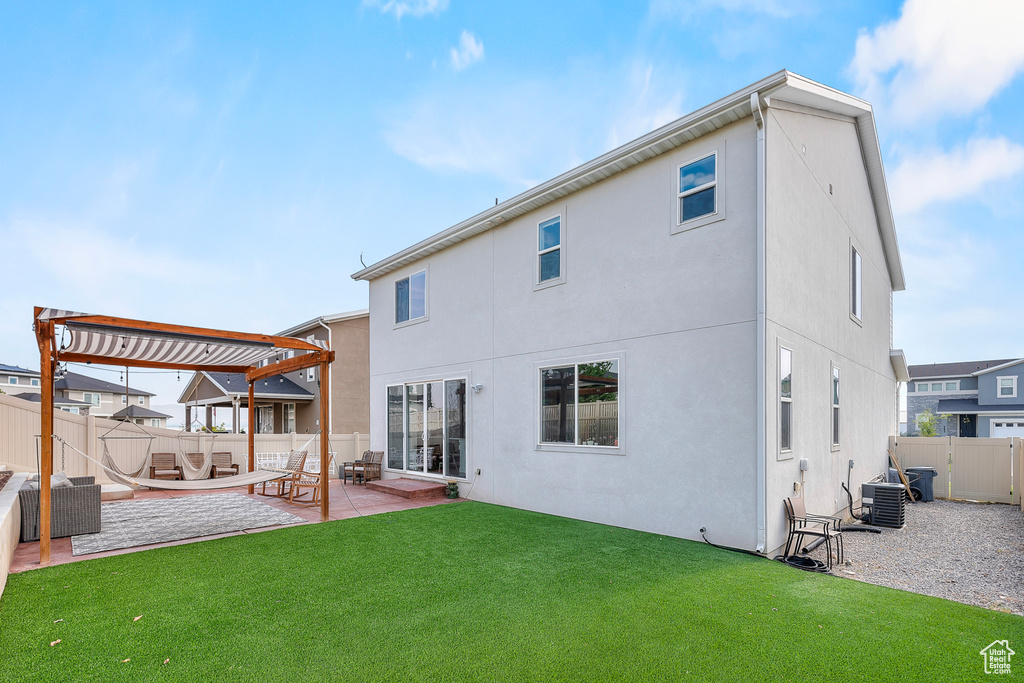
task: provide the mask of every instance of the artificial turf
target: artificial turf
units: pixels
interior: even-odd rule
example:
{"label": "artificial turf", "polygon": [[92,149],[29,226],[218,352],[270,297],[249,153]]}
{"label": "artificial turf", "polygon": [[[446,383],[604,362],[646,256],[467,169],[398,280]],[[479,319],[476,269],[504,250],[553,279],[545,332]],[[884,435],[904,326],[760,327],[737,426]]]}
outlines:
{"label": "artificial turf", "polygon": [[542,681],[712,681],[986,680],[980,650],[993,641],[1008,639],[1011,647],[1024,654],[1024,618],[830,576],[810,574],[769,561],[683,540],[478,503],[463,503],[233,537],[57,566],[10,576],[0,604],[0,679],[7,681],[105,680]]}

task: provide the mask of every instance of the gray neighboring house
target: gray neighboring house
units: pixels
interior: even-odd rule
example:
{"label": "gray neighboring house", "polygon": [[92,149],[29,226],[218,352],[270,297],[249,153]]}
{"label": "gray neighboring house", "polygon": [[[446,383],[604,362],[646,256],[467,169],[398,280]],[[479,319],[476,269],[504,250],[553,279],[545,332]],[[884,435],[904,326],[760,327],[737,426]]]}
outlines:
{"label": "gray neighboring house", "polygon": [[[214,429],[217,425],[214,408],[231,409],[233,432],[238,433],[241,413],[248,410],[248,384],[244,373],[211,372],[201,371],[193,374],[177,401],[185,406],[185,419],[186,431],[192,431],[193,423],[197,420],[208,429]],[[297,432],[296,415],[301,406],[310,405],[315,394],[281,374],[254,383],[254,397],[256,405],[257,434],[284,434]],[[202,418],[199,413],[200,406],[206,415]]]}
{"label": "gray neighboring house", "polygon": [[[67,372],[64,376],[54,382],[54,396],[82,402],[89,406],[87,414],[98,417],[126,420],[145,426],[161,428],[165,427],[170,416],[150,409],[150,400],[154,393],[72,372]],[[130,416],[123,411],[130,407],[146,410],[145,417],[141,414]],[[86,414],[83,410],[79,413]]]}
{"label": "gray neighboring house", "polygon": [[1024,359],[1000,359],[992,360],[908,366],[910,380],[907,384],[907,412],[908,436],[919,435],[918,419],[926,411],[944,417],[939,423],[939,436],[987,437],[1024,436]]}
{"label": "gray neighboring house", "polygon": [[903,352],[891,349],[892,294],[905,286],[871,106],[864,101],[784,70],[474,216],[352,275],[369,282],[371,448],[386,451],[385,478],[456,479],[472,499],[700,541],[702,527],[714,543],[772,554],[786,542],[785,497],[803,494],[809,511],[828,514],[845,510],[847,476],[855,487],[886,470],[888,440],[897,428],[898,382],[907,380]]}
{"label": "gray neighboring house", "polygon": [[31,392],[40,393],[40,372],[12,365],[0,364],[0,390],[9,395],[13,395]]}

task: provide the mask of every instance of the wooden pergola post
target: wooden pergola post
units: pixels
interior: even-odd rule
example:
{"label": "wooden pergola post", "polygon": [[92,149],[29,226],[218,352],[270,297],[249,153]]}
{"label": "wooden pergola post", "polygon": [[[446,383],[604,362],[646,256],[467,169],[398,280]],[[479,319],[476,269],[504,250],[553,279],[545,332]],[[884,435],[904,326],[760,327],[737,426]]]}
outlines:
{"label": "wooden pergola post", "polygon": [[[36,321],[36,334],[40,352],[41,387],[40,418],[40,559],[40,565],[49,564],[51,553],[51,478],[53,471],[53,424],[54,364],[52,356],[52,341],[54,334],[54,323],[50,321],[46,322]],[[40,308],[34,313],[38,317]]]}
{"label": "wooden pergola post", "polygon": [[[255,412],[254,385],[254,381],[248,381],[248,425],[247,430],[248,440],[248,471],[251,472],[255,471]],[[248,494],[254,494],[254,485],[249,485],[248,490]]]}
{"label": "wooden pergola post", "polygon": [[321,521],[329,521],[329,503],[330,451],[329,388],[329,360],[325,359],[319,363],[320,381],[320,430],[321,476],[320,480],[321,490]]}

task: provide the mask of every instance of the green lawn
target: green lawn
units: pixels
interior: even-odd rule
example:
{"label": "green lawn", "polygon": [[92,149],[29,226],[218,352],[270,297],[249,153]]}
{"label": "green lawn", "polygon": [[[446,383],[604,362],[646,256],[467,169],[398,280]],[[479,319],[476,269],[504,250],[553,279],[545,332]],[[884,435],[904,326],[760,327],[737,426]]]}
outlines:
{"label": "green lawn", "polygon": [[108,680],[600,681],[604,680],[697,681],[986,680],[979,651],[995,639],[1008,639],[1019,654],[1014,679],[1024,676],[1024,618],[793,569],[776,563],[687,541],[477,503],[464,503],[275,531],[99,559],[12,575],[0,604],[0,679],[17,681]]}

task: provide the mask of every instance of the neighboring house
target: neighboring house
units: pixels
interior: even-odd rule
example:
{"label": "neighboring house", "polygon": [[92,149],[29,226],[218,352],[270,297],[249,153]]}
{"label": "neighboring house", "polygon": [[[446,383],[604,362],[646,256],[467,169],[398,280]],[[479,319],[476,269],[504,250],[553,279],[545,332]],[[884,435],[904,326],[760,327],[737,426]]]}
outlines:
{"label": "neighboring house", "polygon": [[116,414],[131,406],[137,409],[145,409],[146,416],[134,416],[129,419],[136,424],[153,427],[166,427],[168,415],[151,410],[150,400],[154,393],[72,372],[68,372],[54,382],[55,397],[76,400],[88,405],[88,414],[97,417],[120,419]]}
{"label": "neighboring house", "polygon": [[[185,405],[185,423],[187,432],[200,428],[196,421],[209,430],[217,428],[223,421],[213,413],[218,408],[230,409],[232,418],[232,432],[239,433],[240,414],[248,410],[248,385],[244,373],[207,372],[203,371],[194,374],[177,401]],[[297,429],[296,416],[299,406],[309,405],[314,397],[312,392],[280,374],[254,384],[257,424],[256,433],[267,434],[296,433]],[[206,414],[201,417],[198,410],[201,406]]]}
{"label": "neighboring house", "polygon": [[9,395],[13,395],[30,392],[40,393],[40,372],[11,365],[0,364],[0,390]]}
{"label": "neighboring house", "polygon": [[926,410],[945,419],[939,421],[938,436],[987,437],[1024,436],[1024,359],[1002,359],[998,360],[975,361],[908,366],[910,379],[907,385],[908,436],[920,435],[920,417]]}
{"label": "neighboring house", "polygon": [[[283,331],[277,335],[313,340],[327,341],[336,356],[331,368],[330,386],[331,398],[331,433],[369,433],[369,310],[362,310],[317,317]],[[257,433],[315,433],[320,428],[319,373],[316,367],[276,376],[255,385]],[[203,372],[193,377],[177,401],[186,405],[186,423],[192,423],[191,411],[201,405],[206,411],[204,425],[213,425],[212,410],[219,407],[232,409],[232,424],[238,425],[240,413],[248,410],[248,387],[243,374]],[[285,357],[267,360],[262,365],[292,357],[291,352]]]}
{"label": "neighboring house", "polygon": [[812,512],[834,514],[847,506],[842,484],[849,477],[854,486],[886,471],[888,438],[896,431],[898,382],[907,380],[902,352],[891,350],[891,294],[905,287],[871,106],[861,100],[783,70],[353,274],[369,282],[371,446],[387,452],[385,478],[457,479],[472,499],[697,540],[703,528],[714,543],[770,553],[785,543],[784,498],[802,494]]}
{"label": "neighboring house", "polygon": [[[53,404],[56,409],[73,414],[85,416],[89,414],[89,410],[92,406],[91,404],[58,396],[54,396]],[[36,403],[41,403],[41,393],[24,392],[13,397]]]}

